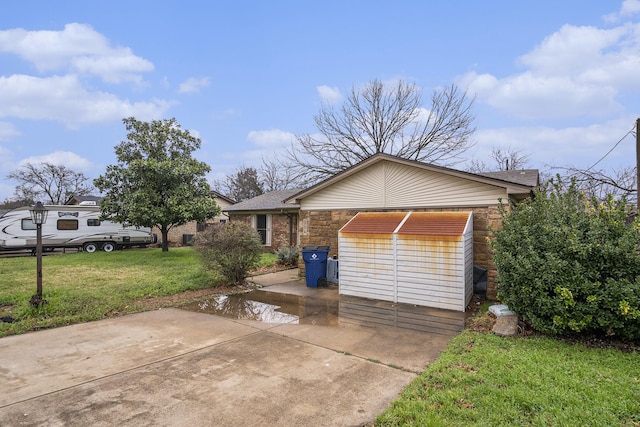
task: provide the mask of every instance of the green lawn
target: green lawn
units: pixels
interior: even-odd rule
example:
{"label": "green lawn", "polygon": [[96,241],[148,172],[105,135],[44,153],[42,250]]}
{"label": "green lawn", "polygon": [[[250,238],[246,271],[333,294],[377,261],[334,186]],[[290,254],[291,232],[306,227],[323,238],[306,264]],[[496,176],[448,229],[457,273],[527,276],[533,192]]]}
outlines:
{"label": "green lawn", "polygon": [[[549,338],[501,338],[493,335],[467,330],[452,340],[447,350],[403,392],[401,397],[377,418],[376,426],[521,426],[640,426],[640,354],[610,349],[594,349]],[[43,281],[44,297],[49,303],[37,311],[27,303],[35,291],[35,257],[0,258],[0,313],[20,320],[13,323],[0,323],[0,336],[88,321],[149,309],[143,303],[153,298],[217,286],[221,280],[214,275],[204,272],[194,251],[190,248],[172,248],[164,254],[159,249],[129,250],[107,253],[77,253],[45,256],[43,260]],[[262,265],[275,264],[275,255],[264,255]]]}
{"label": "green lawn", "polygon": [[378,417],[377,426],[640,426],[640,354],[611,349],[594,349],[549,338],[503,338],[490,334],[465,331],[451,342],[447,350],[403,392],[400,398]]}
{"label": "green lawn", "polygon": [[[100,319],[112,316],[144,310],[141,302],[150,298],[177,294],[186,291],[203,289],[220,285],[220,278],[203,270],[196,253],[190,248],[172,248],[163,254],[160,249],[126,250],[109,253],[72,253],[61,255],[48,255],[43,258],[43,295],[48,303],[36,311],[27,303],[36,290],[36,257],[0,258],[0,313],[20,320],[13,323],[0,322],[0,336]],[[275,264],[275,255],[264,255],[262,264]]]}

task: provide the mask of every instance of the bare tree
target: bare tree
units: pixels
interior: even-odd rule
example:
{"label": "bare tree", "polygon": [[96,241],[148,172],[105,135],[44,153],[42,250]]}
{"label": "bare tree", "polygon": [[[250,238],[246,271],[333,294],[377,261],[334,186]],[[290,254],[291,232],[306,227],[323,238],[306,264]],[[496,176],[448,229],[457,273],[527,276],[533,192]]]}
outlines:
{"label": "bare tree", "polygon": [[227,176],[223,179],[218,179],[213,182],[213,189],[220,193],[232,198],[239,202],[255,197],[264,193],[263,186],[258,177],[258,173],[255,168],[242,166],[233,173]]}
{"label": "bare tree", "polygon": [[273,191],[291,189],[299,187],[304,187],[306,183],[297,181],[293,175],[292,168],[285,163],[281,163],[275,156],[270,157],[262,157],[262,165],[259,171],[260,179],[266,192]]}
{"label": "bare tree", "polygon": [[62,204],[69,198],[74,195],[85,195],[90,194],[93,189],[92,185],[88,183],[89,179],[81,172],[77,172],[62,165],[57,165],[47,162],[34,164],[28,163],[18,169],[8,173],[7,178],[19,182],[15,190],[15,194],[18,199],[25,200],[39,200],[46,203],[57,204]]}
{"label": "bare tree", "polygon": [[314,119],[320,135],[305,134],[296,136],[296,141],[288,151],[287,156],[291,166],[293,176],[312,182],[331,176],[377,153],[386,153],[413,160],[426,161],[443,165],[451,165],[460,161],[459,155],[471,146],[469,138],[475,130],[473,126],[474,116],[471,110],[474,100],[467,97],[466,92],[462,93],[454,85],[435,90],[432,96],[430,109],[423,108],[421,91],[415,84],[402,81],[393,86],[374,80],[361,89],[353,88],[342,107],[336,111],[332,105],[324,104]]}
{"label": "bare tree", "polygon": [[635,203],[637,199],[637,171],[636,167],[627,167],[609,172],[602,170],[581,169],[569,166],[570,167],[555,167],[554,169],[562,171],[561,175],[571,178],[575,178],[578,188],[582,190],[588,197],[594,197],[598,200],[605,200],[610,195],[616,198],[626,197],[630,203]]}
{"label": "bare tree", "polygon": [[514,149],[511,146],[506,149],[494,146],[489,157],[495,162],[488,166],[483,160],[472,159],[467,170],[474,173],[494,171],[516,170],[528,168],[529,154],[523,154]]}

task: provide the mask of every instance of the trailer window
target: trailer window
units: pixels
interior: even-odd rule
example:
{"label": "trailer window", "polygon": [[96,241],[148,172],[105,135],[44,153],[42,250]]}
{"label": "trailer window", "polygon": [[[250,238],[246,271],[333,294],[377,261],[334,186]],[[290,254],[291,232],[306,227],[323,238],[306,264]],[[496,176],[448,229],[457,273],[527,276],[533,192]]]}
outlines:
{"label": "trailer window", "polygon": [[21,222],[21,226],[22,230],[36,230],[37,228],[36,224],[34,223],[33,223],[32,219],[28,218],[26,219],[22,219]]}
{"label": "trailer window", "polygon": [[100,226],[100,222],[101,223],[99,219],[87,219],[87,226]]}
{"label": "trailer window", "polygon": [[78,230],[78,220],[72,219],[59,219],[57,222],[57,229],[60,230]]}

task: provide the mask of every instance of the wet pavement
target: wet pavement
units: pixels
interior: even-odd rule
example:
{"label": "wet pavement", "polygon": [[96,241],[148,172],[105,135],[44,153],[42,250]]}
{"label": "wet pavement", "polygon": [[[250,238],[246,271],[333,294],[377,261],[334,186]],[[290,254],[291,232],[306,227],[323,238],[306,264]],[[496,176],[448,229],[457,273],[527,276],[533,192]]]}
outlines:
{"label": "wet pavement", "polygon": [[288,285],[281,285],[276,293],[273,289],[254,290],[246,293],[234,295],[224,295],[179,307],[185,310],[221,316],[232,319],[249,320],[273,324],[307,324],[321,326],[336,326],[347,323],[364,327],[399,328],[441,334],[448,334],[461,331],[464,327],[464,316],[454,312],[406,304],[400,304],[342,295],[338,295],[337,287],[314,289],[309,292],[324,292],[324,297],[313,295],[298,295],[300,284],[295,282]]}
{"label": "wet pavement", "polygon": [[341,298],[335,288],[307,288],[294,270],[252,278],[262,288],[239,297],[214,299],[186,309],[164,309],[0,339],[0,375],[4,390],[0,397],[0,425],[57,426],[116,425],[135,426],[216,425],[259,426],[320,425],[351,426],[369,424],[398,396],[402,389],[434,360],[463,325],[464,314],[355,298]]}

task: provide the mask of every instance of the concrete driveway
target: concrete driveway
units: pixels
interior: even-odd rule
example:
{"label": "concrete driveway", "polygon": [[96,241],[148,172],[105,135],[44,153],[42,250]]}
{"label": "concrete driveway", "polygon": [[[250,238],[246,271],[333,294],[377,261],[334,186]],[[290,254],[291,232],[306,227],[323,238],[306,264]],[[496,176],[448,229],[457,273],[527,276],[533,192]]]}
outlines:
{"label": "concrete driveway", "polygon": [[[336,289],[309,289],[296,277],[297,269],[253,278],[271,292],[294,294],[310,300],[319,298],[327,306],[337,301],[340,311],[349,312],[351,304],[385,314],[384,325],[375,326],[375,320],[360,314],[325,324],[308,319],[322,314],[315,310],[289,323],[270,323],[229,318],[181,309],[165,309],[0,339],[0,377],[3,383],[0,398],[0,425],[23,426],[104,426],[121,425],[150,426],[257,426],[356,426],[372,422],[427,365],[434,360],[464,323],[462,314],[409,307],[381,303],[340,299]],[[433,327],[439,315],[445,319],[445,326]],[[406,315],[416,320],[405,324]]]}

